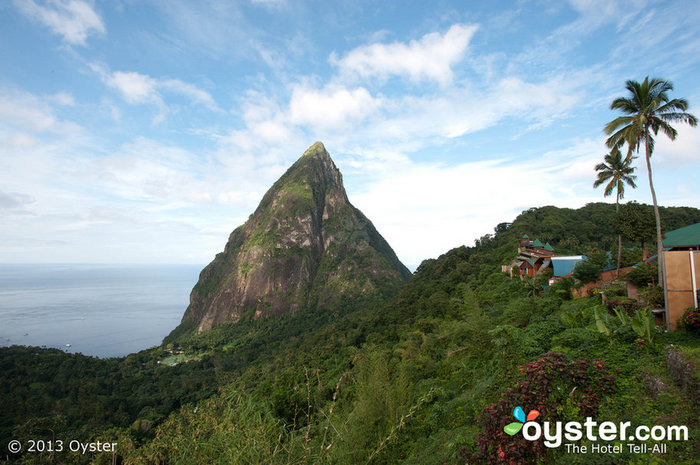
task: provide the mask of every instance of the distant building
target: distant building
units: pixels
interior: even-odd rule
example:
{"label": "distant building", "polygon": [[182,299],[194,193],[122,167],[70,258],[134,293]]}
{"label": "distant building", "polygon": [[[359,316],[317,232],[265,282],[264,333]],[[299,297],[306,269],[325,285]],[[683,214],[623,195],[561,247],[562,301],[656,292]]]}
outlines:
{"label": "distant building", "polygon": [[663,238],[665,270],[664,281],[665,285],[666,319],[670,329],[676,329],[678,321],[682,316],[686,309],[690,307],[698,308],[700,296],[700,222],[692,225],[677,229],[666,233]]}
{"label": "distant building", "polygon": [[573,256],[562,256],[552,257],[553,273],[553,279],[555,279],[572,276],[575,266],[582,261],[586,260],[588,258],[584,255],[577,255]]}
{"label": "distant building", "polygon": [[519,243],[517,258],[509,265],[502,265],[502,272],[508,273],[512,276],[533,276],[545,269],[551,266],[551,259],[554,254],[554,250],[548,242],[544,244],[538,239],[530,240],[526,233]]}

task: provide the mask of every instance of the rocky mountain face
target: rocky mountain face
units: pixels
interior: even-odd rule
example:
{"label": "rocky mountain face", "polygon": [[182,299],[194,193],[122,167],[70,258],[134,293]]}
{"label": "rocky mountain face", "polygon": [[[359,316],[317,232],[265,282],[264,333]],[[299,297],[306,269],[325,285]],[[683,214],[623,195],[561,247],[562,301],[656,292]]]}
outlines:
{"label": "rocky mountain face", "polygon": [[223,322],[236,322],[245,315],[252,315],[256,318],[292,312],[305,307],[327,309],[357,298],[384,297],[393,294],[410,276],[409,270],[400,262],[391,248],[366,217],[349,202],[343,185],[342,176],[322,143],[318,142],[309,148],[267,192],[247,222],[232,232],[224,250],[201,272],[198,282],[191,292],[190,303],[183,318],[183,323],[189,320],[196,322],[199,333]]}

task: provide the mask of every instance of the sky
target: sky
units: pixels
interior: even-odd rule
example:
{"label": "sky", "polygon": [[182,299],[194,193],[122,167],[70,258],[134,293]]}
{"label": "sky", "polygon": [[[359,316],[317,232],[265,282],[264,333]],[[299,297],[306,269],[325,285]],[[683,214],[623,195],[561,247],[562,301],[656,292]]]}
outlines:
{"label": "sky", "polygon": [[[0,263],[208,263],[224,246],[231,231],[247,219],[272,183],[314,142],[322,141],[342,173],[350,201],[367,215],[409,268],[483,236],[528,208],[548,205],[577,208],[591,202],[616,200],[593,188],[594,167],[606,154],[604,125],[619,115],[608,108],[612,99],[626,95],[625,81],[657,76],[675,84],[671,97],[687,98],[690,112],[700,116],[700,10],[695,1],[599,0],[483,2],[467,1],[421,1],[343,2],[275,0],[108,0],[11,0],[0,3]],[[700,129],[679,125],[675,142],[659,136],[651,162],[659,204],[700,207]],[[624,200],[652,203],[644,158],[635,160],[638,189],[626,189]]]}

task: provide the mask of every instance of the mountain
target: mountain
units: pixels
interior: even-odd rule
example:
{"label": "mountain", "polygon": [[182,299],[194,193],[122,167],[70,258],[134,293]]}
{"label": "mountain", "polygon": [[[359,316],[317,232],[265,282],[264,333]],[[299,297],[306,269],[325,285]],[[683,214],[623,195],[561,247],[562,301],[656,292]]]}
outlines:
{"label": "mountain", "polygon": [[412,274],[399,260],[392,249],[367,218],[349,202],[343,185],[342,176],[322,143],[317,142],[308,149],[267,192],[247,222],[233,231],[224,249],[201,273],[198,281],[191,293],[190,302],[180,325],[197,326],[197,331],[202,332],[217,324],[237,321],[249,314],[256,318],[298,311],[302,308],[330,309],[362,299],[382,298],[393,294]]}

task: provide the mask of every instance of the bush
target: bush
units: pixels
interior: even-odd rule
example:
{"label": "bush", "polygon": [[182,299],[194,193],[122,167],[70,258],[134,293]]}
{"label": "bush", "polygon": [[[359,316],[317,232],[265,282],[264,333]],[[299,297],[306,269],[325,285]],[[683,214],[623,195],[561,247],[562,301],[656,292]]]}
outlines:
{"label": "bush", "polygon": [[497,403],[488,406],[483,410],[480,420],[482,431],[478,438],[476,448],[461,447],[460,454],[462,459],[469,463],[518,464],[533,464],[545,461],[548,450],[544,445],[544,438],[533,442],[527,441],[519,434],[506,433],[504,427],[513,421],[513,409],[519,405],[526,411],[535,410],[539,412],[538,421],[559,421],[596,415],[602,399],[615,394],[617,373],[604,362],[581,359],[571,362],[561,353],[548,353],[542,355],[535,361],[529,362],[519,367],[524,379],[515,386],[507,389]]}
{"label": "bush", "polygon": [[562,278],[551,286],[550,287],[550,291],[561,298],[565,300],[571,299],[571,291],[574,286],[574,281],[570,278],[566,277]]}
{"label": "bush", "polygon": [[583,283],[588,283],[597,281],[602,269],[600,265],[588,260],[585,260],[578,263],[574,268],[573,277]]}
{"label": "bush", "polygon": [[681,319],[681,325],[687,330],[695,333],[700,334],[700,309],[689,307],[684,313]]}
{"label": "bush", "polygon": [[623,280],[624,279],[631,282],[639,287],[647,286],[654,283],[658,277],[658,273],[656,268],[645,264],[636,267],[623,276]]}
{"label": "bush", "polygon": [[639,289],[639,294],[640,298],[644,301],[644,303],[652,308],[659,308],[664,307],[665,303],[664,295],[664,291],[663,287],[656,285],[648,285],[647,287]]}
{"label": "bush", "polygon": [[634,315],[635,311],[641,309],[642,305],[636,300],[629,298],[621,297],[613,299],[609,299],[606,303],[606,308],[610,314],[614,315],[614,309],[620,306],[626,315],[630,316]]}
{"label": "bush", "polygon": [[607,299],[623,296],[626,296],[626,287],[619,285],[611,285],[603,291],[603,293]]}

